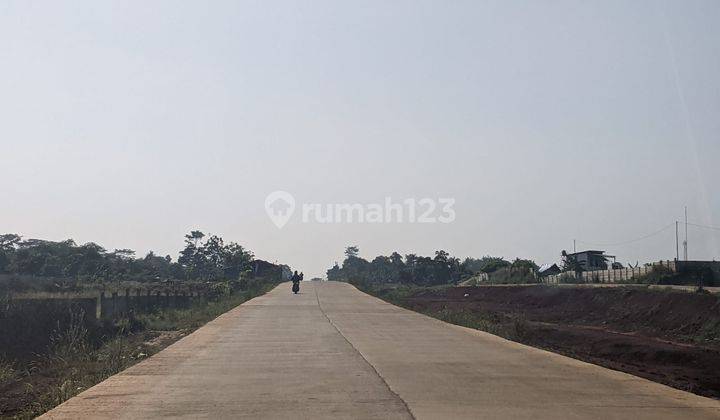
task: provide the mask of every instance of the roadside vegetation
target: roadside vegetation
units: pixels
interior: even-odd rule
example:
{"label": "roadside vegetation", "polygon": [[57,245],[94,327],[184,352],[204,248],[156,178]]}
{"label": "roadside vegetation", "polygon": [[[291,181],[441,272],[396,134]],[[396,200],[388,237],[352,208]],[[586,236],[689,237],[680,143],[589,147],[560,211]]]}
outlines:
{"label": "roadside vegetation", "polygon": [[45,324],[55,325],[50,334],[47,346],[17,354],[0,356],[0,418],[32,418],[52,408],[97,383],[148,357],[225,312],[252,298],[265,293],[277,285],[277,281],[264,279],[252,282],[245,290],[231,290],[226,294],[194,302],[190,307],[183,309],[161,309],[147,314],[131,315],[111,321],[97,321],[69,305],[64,308],[66,312],[62,320],[44,319]]}
{"label": "roadside vegetation", "polygon": [[[79,245],[71,240],[57,242],[24,238],[15,234],[0,235],[0,418],[32,418],[50,409],[91,386],[149,356],[221,314],[244,302],[269,290],[281,281],[289,267],[256,260],[252,252],[233,242],[225,243],[221,237],[192,230],[184,239],[184,246],[176,262],[170,256],[160,257],[151,252],[138,259],[130,249],[108,251],[94,243]],[[201,292],[202,297],[184,298],[182,305],[159,304],[120,312],[97,320],[92,299],[65,297],[65,292],[102,291],[117,291],[126,289],[165,290],[176,288]],[[49,293],[53,299],[44,299]]]}

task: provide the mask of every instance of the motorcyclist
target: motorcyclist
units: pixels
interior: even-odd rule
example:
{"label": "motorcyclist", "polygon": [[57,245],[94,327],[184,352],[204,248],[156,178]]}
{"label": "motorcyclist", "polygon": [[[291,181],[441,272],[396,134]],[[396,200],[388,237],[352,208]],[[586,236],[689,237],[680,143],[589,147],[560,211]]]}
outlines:
{"label": "motorcyclist", "polygon": [[299,292],[299,284],[302,279],[302,275],[299,275],[297,271],[295,271],[291,278],[293,284],[292,286],[292,290],[294,294],[300,293]]}

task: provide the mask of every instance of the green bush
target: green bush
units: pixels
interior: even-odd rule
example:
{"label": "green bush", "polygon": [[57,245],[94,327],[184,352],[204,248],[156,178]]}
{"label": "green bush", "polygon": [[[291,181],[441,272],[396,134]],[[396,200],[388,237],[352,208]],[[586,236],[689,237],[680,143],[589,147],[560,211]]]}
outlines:
{"label": "green bush", "polygon": [[690,279],[688,275],[681,275],[673,271],[667,266],[657,264],[652,266],[651,270],[645,274],[637,276],[630,280],[630,282],[638,284],[657,284],[661,285],[666,284],[692,284],[698,281],[694,279]]}
{"label": "green bush", "polygon": [[532,269],[524,267],[509,267],[500,269],[488,274],[488,284],[532,284],[540,282]]}
{"label": "green bush", "polygon": [[14,367],[14,363],[8,360],[0,358],[0,385],[5,384],[3,383],[9,382],[15,379],[17,373]]}

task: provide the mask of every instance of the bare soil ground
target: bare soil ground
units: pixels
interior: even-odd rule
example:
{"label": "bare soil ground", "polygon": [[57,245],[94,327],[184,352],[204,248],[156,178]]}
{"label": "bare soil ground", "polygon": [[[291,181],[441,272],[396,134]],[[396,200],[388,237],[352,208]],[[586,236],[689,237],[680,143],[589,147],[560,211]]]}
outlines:
{"label": "bare soil ground", "polygon": [[423,290],[398,298],[396,302],[408,308],[454,322],[489,330],[517,341],[655,381],[698,394],[720,399],[720,297],[710,294],[655,290],[634,287],[612,288],[576,288],[539,286],[517,287],[495,287],[463,287]]}

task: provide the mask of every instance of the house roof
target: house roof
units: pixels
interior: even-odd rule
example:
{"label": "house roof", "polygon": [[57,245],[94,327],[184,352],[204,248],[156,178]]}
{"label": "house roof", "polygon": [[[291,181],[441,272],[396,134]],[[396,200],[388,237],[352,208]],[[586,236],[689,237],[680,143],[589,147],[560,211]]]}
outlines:
{"label": "house roof", "polygon": [[544,264],[539,267],[538,272],[539,273],[541,273],[550,269],[554,267],[553,266],[558,269],[560,269],[559,268],[556,263],[552,263],[550,264]]}
{"label": "house roof", "polygon": [[571,253],[567,253],[567,255],[571,255],[586,254],[604,254],[605,252],[606,251],[598,250],[584,250],[586,251],[582,251]]}
{"label": "house roof", "polygon": [[582,254],[589,254],[598,256],[602,257],[606,259],[611,259],[616,258],[616,256],[607,254],[604,253],[607,251],[595,250],[586,250],[578,252],[572,253],[565,254],[568,256],[574,256]]}

